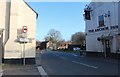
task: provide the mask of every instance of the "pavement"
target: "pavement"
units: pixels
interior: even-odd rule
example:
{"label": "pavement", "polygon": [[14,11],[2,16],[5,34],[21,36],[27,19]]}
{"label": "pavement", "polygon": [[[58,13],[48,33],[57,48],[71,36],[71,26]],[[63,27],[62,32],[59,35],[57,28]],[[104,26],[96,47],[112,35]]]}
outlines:
{"label": "pavement", "polygon": [[[40,57],[39,57],[37,58],[36,59],[36,64],[32,65],[26,65],[16,64],[18,65],[14,64],[3,64],[2,67],[2,74],[1,72],[2,76],[3,77],[12,77],[14,76],[17,77],[15,76],[19,77],[17,76],[22,77],[41,77],[41,75],[38,67],[40,66],[40,59],[39,61]],[[0,77],[1,77],[1,76],[0,75]]]}
{"label": "pavement", "polygon": [[40,74],[36,66],[37,65],[24,65],[26,66],[20,65],[7,65],[3,66],[3,76],[4,77],[4,75],[40,75]]}

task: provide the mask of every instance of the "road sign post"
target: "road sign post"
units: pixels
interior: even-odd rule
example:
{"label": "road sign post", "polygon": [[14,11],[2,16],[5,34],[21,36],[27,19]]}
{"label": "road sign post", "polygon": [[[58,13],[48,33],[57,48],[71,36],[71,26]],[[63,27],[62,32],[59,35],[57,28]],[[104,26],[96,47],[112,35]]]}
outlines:
{"label": "road sign post", "polygon": [[25,44],[30,41],[28,38],[19,38],[19,42],[23,44],[23,64],[24,66],[26,61],[25,60]]}
{"label": "road sign post", "polygon": [[24,44],[23,45],[23,49],[22,50],[23,54],[22,52],[23,56],[20,56],[24,59],[22,60],[24,67],[26,63],[25,56],[25,44],[29,42],[31,42],[29,41],[33,39],[34,38],[29,39],[31,38],[27,38],[27,34],[28,30],[27,26],[23,26],[22,29],[22,33],[18,39],[17,37],[17,42]]}
{"label": "road sign post", "polygon": [[23,64],[25,67],[25,61],[26,63],[25,58],[25,41],[23,44]]}
{"label": "road sign post", "polygon": [[[29,40],[28,41],[27,37],[23,37],[24,38],[21,38],[22,43],[23,41],[23,63],[24,67],[26,63],[25,56],[25,42],[26,44]],[[22,33],[26,34],[28,30],[27,26],[23,26],[22,31]]]}

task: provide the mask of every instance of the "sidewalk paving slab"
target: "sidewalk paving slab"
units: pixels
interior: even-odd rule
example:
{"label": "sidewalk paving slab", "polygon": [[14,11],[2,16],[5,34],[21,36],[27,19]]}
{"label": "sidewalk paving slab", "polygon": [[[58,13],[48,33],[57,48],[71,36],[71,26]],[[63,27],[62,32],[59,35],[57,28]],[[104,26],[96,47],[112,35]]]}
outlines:
{"label": "sidewalk paving slab", "polygon": [[15,76],[20,76],[25,77],[23,76],[28,76],[37,77],[35,76],[40,77],[40,73],[39,72],[36,65],[24,65],[26,66],[22,65],[17,65],[13,64],[15,65],[11,64],[6,64],[8,65],[3,65],[3,73],[2,77],[7,77],[12,76],[10,77]]}

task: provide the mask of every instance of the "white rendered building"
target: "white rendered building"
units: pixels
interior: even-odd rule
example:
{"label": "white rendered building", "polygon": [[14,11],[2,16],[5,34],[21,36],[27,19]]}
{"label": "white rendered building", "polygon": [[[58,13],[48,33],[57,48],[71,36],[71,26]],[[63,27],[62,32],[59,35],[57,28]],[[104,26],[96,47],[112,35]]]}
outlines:
{"label": "white rendered building", "polygon": [[120,24],[119,20],[120,16],[120,2],[91,2],[89,5],[88,4],[84,10],[85,14],[84,13],[85,18],[86,28],[86,49],[87,53],[91,53],[95,55],[97,52],[97,54],[99,53],[104,56],[107,57],[107,56],[111,56],[115,54],[119,53],[120,47],[120,35],[119,37],[120,31]]}
{"label": "white rendered building", "polygon": [[[35,36],[36,38],[36,21],[38,14],[23,0],[1,0],[0,5],[0,36],[1,34],[0,43],[1,43],[0,46],[0,50],[2,55],[3,61],[3,62],[10,63],[22,63],[23,57],[24,59],[24,54],[22,53],[26,53],[25,54],[26,63],[35,63],[36,41]],[[22,32],[22,28],[23,26],[27,26],[28,30],[29,31],[25,34],[27,34],[27,38],[29,38],[29,42],[25,44],[25,52],[23,52],[23,43],[21,43],[17,40],[22,36],[20,35],[24,32]]]}

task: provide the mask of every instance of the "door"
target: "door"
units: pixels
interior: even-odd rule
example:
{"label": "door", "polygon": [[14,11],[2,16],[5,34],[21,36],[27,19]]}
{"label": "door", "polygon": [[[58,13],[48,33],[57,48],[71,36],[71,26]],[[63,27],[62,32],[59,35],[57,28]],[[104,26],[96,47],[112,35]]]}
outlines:
{"label": "door", "polygon": [[111,50],[110,41],[111,40],[106,40],[105,43],[105,49],[106,57],[110,57]]}

